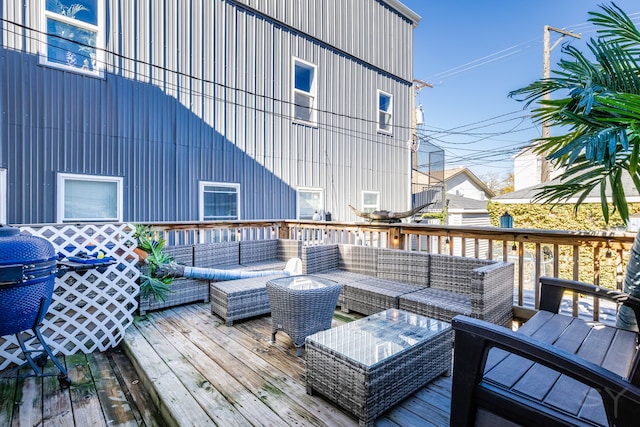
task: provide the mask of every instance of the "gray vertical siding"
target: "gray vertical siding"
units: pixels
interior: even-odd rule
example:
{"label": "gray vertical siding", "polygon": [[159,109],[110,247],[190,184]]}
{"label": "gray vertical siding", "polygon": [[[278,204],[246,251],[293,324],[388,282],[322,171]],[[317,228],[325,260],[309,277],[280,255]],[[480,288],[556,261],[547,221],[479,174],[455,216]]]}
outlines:
{"label": "gray vertical siding", "polygon": [[[11,223],[39,223],[56,221],[56,176],[59,172],[124,177],[124,221],[189,221],[198,219],[198,181],[237,182],[241,184],[241,219],[294,218],[297,186],[324,188],[326,209],[338,220],[356,220],[347,205],[360,205],[362,190],[380,191],[382,208],[405,211],[409,204],[408,161],[412,67],[412,23],[380,0],[290,0],[282,1],[234,0],[156,0],[141,2],[106,0],[106,74],[100,79],[38,65],[36,42],[41,3],[3,0],[0,39],[0,167],[7,169],[8,193],[7,220]],[[290,115],[291,63],[293,55],[318,66],[318,127],[292,123]],[[394,95],[394,131],[392,136],[377,134],[377,88]]]}

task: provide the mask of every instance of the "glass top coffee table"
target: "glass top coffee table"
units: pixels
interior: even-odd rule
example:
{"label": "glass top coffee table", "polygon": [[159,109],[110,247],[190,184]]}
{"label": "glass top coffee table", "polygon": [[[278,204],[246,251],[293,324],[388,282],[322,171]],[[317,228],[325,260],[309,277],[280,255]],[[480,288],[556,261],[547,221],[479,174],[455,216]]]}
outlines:
{"label": "glass top coffee table", "polygon": [[390,309],[365,318],[308,336],[306,340],[306,374],[307,394],[318,392],[357,416],[361,426],[372,426],[376,418],[397,403],[441,374],[450,372],[452,360],[452,332],[450,323],[395,309]]}

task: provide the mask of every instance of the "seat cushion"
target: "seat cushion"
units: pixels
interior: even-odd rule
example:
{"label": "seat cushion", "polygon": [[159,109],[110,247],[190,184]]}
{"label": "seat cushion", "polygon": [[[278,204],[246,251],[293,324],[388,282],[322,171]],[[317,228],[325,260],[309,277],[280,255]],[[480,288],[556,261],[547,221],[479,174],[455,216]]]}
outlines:
{"label": "seat cushion", "polygon": [[452,318],[459,314],[471,316],[471,296],[460,294],[439,289],[425,288],[399,297],[399,309],[416,313],[440,320],[451,322]]}

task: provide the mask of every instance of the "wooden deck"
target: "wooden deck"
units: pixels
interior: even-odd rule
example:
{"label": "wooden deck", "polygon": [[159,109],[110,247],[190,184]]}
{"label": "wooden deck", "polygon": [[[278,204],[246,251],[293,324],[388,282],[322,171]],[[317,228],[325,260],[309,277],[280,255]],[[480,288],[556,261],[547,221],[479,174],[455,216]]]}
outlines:
{"label": "wooden deck", "polygon": [[[61,390],[56,376],[17,378],[23,374],[32,374],[31,369],[22,368],[20,372],[4,371],[0,374],[13,376],[0,379],[0,427],[57,426],[63,427],[82,426],[164,426],[153,403],[127,357],[119,348],[104,353],[82,354],[58,358],[67,368],[72,385],[69,389]],[[54,374],[59,373],[50,360],[45,368]]]}
{"label": "wooden deck", "polygon": [[[73,383],[71,390],[61,391],[55,378],[5,379],[0,381],[0,426],[68,425],[73,426],[95,425],[114,426],[126,425],[235,426],[308,426],[358,426],[357,420],[321,396],[306,394],[304,358],[298,358],[292,343],[285,333],[278,333],[276,344],[270,344],[271,325],[269,316],[239,322],[228,328],[217,316],[210,314],[209,304],[194,304],[151,313],[145,318],[140,319],[129,329],[120,350],[99,354],[65,357]],[[376,426],[448,426],[451,377],[440,377],[377,419]],[[335,312],[334,326],[353,319],[340,312]],[[128,360],[140,372],[145,373],[138,376]]]}

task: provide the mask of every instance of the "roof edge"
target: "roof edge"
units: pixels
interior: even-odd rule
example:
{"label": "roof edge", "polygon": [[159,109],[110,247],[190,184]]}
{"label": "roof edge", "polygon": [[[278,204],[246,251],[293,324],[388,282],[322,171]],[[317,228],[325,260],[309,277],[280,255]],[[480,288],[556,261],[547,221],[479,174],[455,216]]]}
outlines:
{"label": "roof edge", "polygon": [[412,21],[414,26],[417,26],[420,21],[422,17],[405,5],[399,0],[381,0],[385,3],[399,12],[406,17],[411,21]]}

